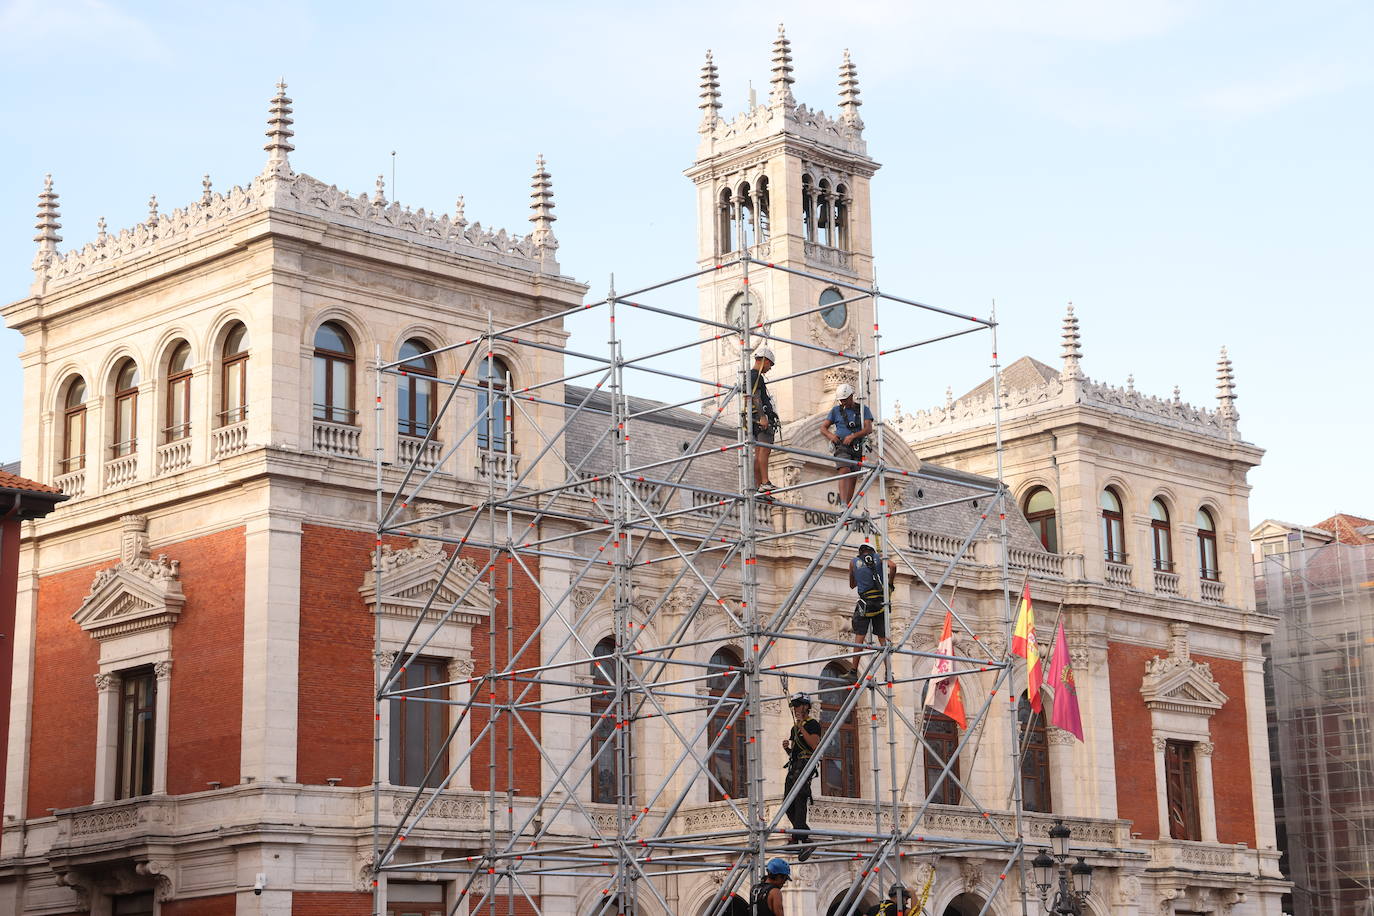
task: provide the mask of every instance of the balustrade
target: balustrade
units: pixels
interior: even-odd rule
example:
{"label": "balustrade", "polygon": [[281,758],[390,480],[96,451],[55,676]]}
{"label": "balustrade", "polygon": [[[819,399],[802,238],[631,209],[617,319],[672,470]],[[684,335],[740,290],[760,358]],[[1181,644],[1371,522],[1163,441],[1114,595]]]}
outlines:
{"label": "balustrade", "polygon": [[1160,594],[1174,596],[1179,596],[1179,575],[1162,570],[1154,570],[1154,583],[1155,591]]}
{"label": "balustrade", "polygon": [[1129,588],[1132,584],[1132,570],[1129,564],[1107,561],[1106,566],[1106,583],[1109,585]]}
{"label": "balustrade", "polygon": [[398,439],[398,462],[403,466],[414,464],[420,469],[427,470],[436,466],[440,462],[443,452],[442,443],[434,440],[426,442],[421,438],[405,435],[400,435]]}
{"label": "balustrade", "polygon": [[1223,585],[1220,581],[1204,579],[1200,581],[1200,596],[1202,601],[1215,604],[1224,604],[1224,589]]}
{"label": "balustrade", "polygon": [[60,475],[54,480],[54,485],[70,498],[75,499],[85,494],[86,478],[86,473],[85,469],[75,471]]}
{"label": "balustrade", "polygon": [[246,423],[241,422],[215,429],[212,433],[211,438],[211,459],[218,460],[236,454],[246,449],[248,444]]}
{"label": "balustrade", "polygon": [[161,475],[171,473],[190,466],[191,462],[191,440],[187,437],[158,447],[156,456],[157,474]]}
{"label": "balustrade", "polygon": [[315,452],[344,457],[358,457],[360,453],[360,428],[352,425],[315,420],[313,426],[312,448]]}
{"label": "balustrade", "polygon": [[131,482],[135,479],[137,471],[137,454],[133,454],[114,459],[105,463],[105,479],[104,484],[106,489],[119,487]]}

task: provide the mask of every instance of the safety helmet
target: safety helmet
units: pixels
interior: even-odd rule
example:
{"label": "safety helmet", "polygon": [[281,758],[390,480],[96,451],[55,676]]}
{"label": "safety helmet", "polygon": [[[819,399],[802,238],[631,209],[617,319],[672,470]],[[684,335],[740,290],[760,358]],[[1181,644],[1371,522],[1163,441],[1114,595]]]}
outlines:
{"label": "safety helmet", "polygon": [[771,363],[776,363],[774,352],[769,346],[763,346],[756,353],[756,358],[764,359]]}
{"label": "safety helmet", "polygon": [[779,875],[790,878],[791,874],[790,866],[783,858],[773,858],[766,863],[766,873],[771,876],[775,875]]}
{"label": "safety helmet", "polygon": [[789,707],[795,707],[803,705],[810,707],[812,702],[808,695],[803,692],[799,692],[793,695],[789,703]]}
{"label": "safety helmet", "polygon": [[909,898],[910,895],[906,888],[902,884],[898,883],[891,886],[888,895],[891,898]]}
{"label": "safety helmet", "polygon": [[867,553],[875,552],[874,547],[870,544],[865,543],[860,545],[857,552],[861,555]]}
{"label": "safety helmet", "polygon": [[855,390],[853,386],[845,382],[839,386],[836,392],[836,397],[837,401],[842,401],[854,396]]}

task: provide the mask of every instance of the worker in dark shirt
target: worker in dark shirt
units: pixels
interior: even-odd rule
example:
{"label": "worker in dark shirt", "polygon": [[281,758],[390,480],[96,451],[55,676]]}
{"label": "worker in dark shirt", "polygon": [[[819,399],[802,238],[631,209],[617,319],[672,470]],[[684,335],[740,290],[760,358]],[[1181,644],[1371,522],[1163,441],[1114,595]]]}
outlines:
{"label": "worker in dark shirt", "polygon": [[758,493],[766,498],[775,488],[769,479],[768,467],[771,445],[775,443],[780,423],[764,377],[774,364],[774,354],[771,348],[764,346],[758,350],[749,377],[749,401],[751,435],[755,442],[755,450],[753,462],[754,478]]}
{"label": "worker in dark shirt", "polygon": [[791,877],[790,867],[786,861],[780,858],[773,858],[766,864],[766,880],[755,886],[751,894],[751,916],[785,916],[782,890]]}
{"label": "worker in dark shirt", "polygon": [[866,442],[873,429],[873,417],[868,408],[857,403],[853,385],[841,384],[836,393],[837,403],[822,422],[822,434],[831,442],[836,459],[836,466],[842,476],[839,481],[839,494],[842,505],[848,505],[854,495],[857,480],[853,475],[862,461]]}
{"label": "worker in dark shirt", "polygon": [[[785,796],[797,784],[820,741],[822,729],[818,721],[811,716],[812,701],[805,693],[796,693],[789,704],[794,720],[789,736],[783,743],[783,748],[788,757],[785,785]],[[806,845],[811,841],[807,814],[811,797],[810,780],[817,776],[819,769],[814,767],[786,811],[792,826],[792,842]],[[808,845],[797,854],[798,861],[806,861],[814,853],[814,847]]]}
{"label": "worker in dark shirt", "polygon": [[912,900],[911,895],[901,883],[892,885],[885,900],[867,910],[867,916],[910,916]]}
{"label": "worker in dark shirt", "polygon": [[895,587],[896,563],[889,557],[885,564],[870,544],[864,544],[859,547],[857,557],[851,561],[849,572],[849,585],[859,593],[853,619],[853,627],[856,634],[866,639],[866,634],[871,631],[880,645],[886,645],[892,591]]}

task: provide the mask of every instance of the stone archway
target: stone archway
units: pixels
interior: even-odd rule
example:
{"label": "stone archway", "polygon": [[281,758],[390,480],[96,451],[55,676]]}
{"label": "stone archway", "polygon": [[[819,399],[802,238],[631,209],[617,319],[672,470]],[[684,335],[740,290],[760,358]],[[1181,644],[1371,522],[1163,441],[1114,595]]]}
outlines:
{"label": "stone archway", "polygon": [[844,907],[847,892],[843,891],[833,899],[826,910],[826,916],[849,916],[856,913],[860,914],[868,912],[870,908],[875,906],[879,901],[875,893],[870,890],[865,893],[857,906]]}
{"label": "stone archway", "polygon": [[971,893],[962,893],[951,900],[942,912],[942,916],[977,916],[982,913],[986,902],[983,898]]}

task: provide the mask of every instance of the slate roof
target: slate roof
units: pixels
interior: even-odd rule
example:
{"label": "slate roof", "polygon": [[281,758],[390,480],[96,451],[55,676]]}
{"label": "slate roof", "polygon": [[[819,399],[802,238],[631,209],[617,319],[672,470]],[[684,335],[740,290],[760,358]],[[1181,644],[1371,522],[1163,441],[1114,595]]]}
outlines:
{"label": "slate roof", "polygon": [[[1029,356],[1025,356],[1008,365],[1001,373],[1003,391],[1041,387],[1061,377],[1059,371]],[[957,401],[990,397],[993,392],[993,379],[990,377],[984,382],[960,397]]]}

